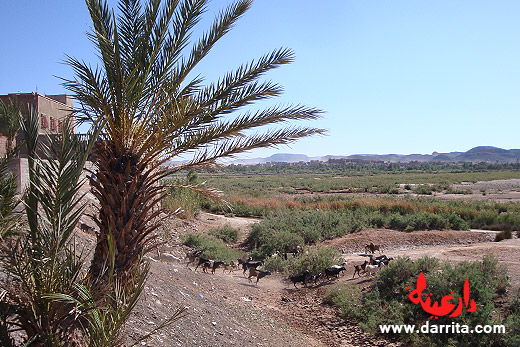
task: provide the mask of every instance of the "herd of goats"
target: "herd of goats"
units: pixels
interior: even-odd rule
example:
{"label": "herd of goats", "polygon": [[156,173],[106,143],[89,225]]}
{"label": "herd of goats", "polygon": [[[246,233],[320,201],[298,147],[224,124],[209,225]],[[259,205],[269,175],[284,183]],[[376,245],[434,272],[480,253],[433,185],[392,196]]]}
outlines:
{"label": "herd of goats", "polygon": [[[201,256],[202,251],[196,250],[191,252],[186,252],[186,266],[196,262],[195,272],[200,266],[204,272],[211,271],[212,275],[221,266],[224,274],[227,270],[230,273],[242,267],[244,276],[248,271],[248,279],[251,284],[252,282],[251,278],[256,277],[256,286],[260,279],[268,275],[272,275],[270,271],[257,269],[263,265],[263,261],[254,261],[251,259],[238,259],[236,263],[232,261],[228,264],[222,261],[218,261],[205,258]],[[365,254],[369,259],[358,265],[353,265],[354,271],[352,278],[357,274],[361,278],[361,274],[372,275],[376,273],[381,267],[387,265],[394,258],[383,255],[380,245],[375,245],[372,243],[365,245]],[[322,277],[322,273],[313,274],[308,270],[298,275],[288,276],[289,283],[293,283],[294,287],[297,288],[296,284],[301,283],[305,286],[312,281],[316,286]],[[337,279],[342,271],[346,271],[346,261],[342,264],[323,269],[328,282],[332,276]],[[380,255],[374,258],[375,251],[379,251]]]}

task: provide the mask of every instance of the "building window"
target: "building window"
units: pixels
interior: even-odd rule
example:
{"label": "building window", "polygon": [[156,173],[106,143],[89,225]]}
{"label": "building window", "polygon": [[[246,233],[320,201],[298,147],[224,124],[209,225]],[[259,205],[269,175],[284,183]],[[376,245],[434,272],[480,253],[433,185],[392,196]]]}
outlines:
{"label": "building window", "polygon": [[60,121],[58,123],[58,130],[61,134],[63,127],[63,123],[64,122]]}
{"label": "building window", "polygon": [[47,128],[48,126],[47,118],[46,116],[42,114],[41,117],[41,128]]}
{"label": "building window", "polygon": [[56,131],[56,123],[55,119],[51,118],[50,121],[51,125],[51,129],[52,131]]}

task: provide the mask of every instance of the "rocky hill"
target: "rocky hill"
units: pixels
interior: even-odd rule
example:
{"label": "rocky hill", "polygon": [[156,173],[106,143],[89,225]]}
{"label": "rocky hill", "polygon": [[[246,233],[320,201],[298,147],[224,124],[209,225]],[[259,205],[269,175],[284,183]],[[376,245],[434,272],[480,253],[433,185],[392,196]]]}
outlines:
{"label": "rocky hill", "polygon": [[265,158],[239,159],[232,161],[233,164],[251,165],[263,163],[276,162],[285,162],[289,163],[298,162],[307,162],[315,160],[323,161],[327,161],[331,159],[339,159],[357,161],[371,161],[394,162],[408,163],[409,162],[440,162],[451,163],[470,162],[474,163],[483,162],[515,163],[520,160],[520,149],[511,149],[509,150],[491,146],[479,146],[464,152],[454,152],[444,153],[434,152],[431,154],[357,154],[346,156],[329,155],[320,157],[310,157],[304,154],[297,154],[281,153]]}

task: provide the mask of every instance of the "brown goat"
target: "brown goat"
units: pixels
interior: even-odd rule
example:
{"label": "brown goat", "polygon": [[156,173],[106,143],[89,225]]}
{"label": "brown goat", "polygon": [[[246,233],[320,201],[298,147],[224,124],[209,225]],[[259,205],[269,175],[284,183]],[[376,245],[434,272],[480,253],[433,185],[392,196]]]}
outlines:
{"label": "brown goat", "polygon": [[186,252],[185,260],[186,258],[187,260],[186,266],[187,266],[188,268],[189,264],[196,262],[199,257],[199,256],[201,252],[198,250],[191,252]]}
{"label": "brown goat", "polygon": [[267,271],[258,270],[254,268],[250,267],[252,268],[249,268],[249,274],[248,279],[250,283],[252,283],[251,278],[252,277],[257,277],[256,284],[257,285],[259,280],[267,275],[271,275],[271,272]]}
{"label": "brown goat", "polygon": [[358,276],[361,276],[361,273],[360,275],[361,269],[364,273],[365,272],[366,266],[368,263],[369,262],[365,260],[365,262],[363,264],[359,265],[354,265],[354,273],[352,278],[354,278],[354,277],[357,272]]}
{"label": "brown goat", "polygon": [[224,264],[223,269],[223,273],[226,273],[224,272],[229,271],[229,275],[230,274],[234,271],[238,269],[238,265],[233,262],[235,261],[231,261],[230,264]]}
{"label": "brown goat", "polygon": [[375,251],[379,251],[381,253],[382,249],[381,251],[382,247],[379,245],[375,245],[372,243],[365,245],[365,253],[370,253],[368,252],[375,253]]}

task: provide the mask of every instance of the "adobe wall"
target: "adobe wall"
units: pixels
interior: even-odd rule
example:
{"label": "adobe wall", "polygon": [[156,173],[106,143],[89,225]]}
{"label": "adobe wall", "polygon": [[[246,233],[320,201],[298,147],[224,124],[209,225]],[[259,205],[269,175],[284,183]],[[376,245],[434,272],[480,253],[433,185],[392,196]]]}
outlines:
{"label": "adobe wall", "polygon": [[0,157],[5,157],[6,155],[7,137],[7,136],[0,135]]}
{"label": "adobe wall", "polygon": [[[17,193],[22,193],[28,186],[30,179],[29,180],[28,163],[28,158],[14,158],[10,166],[10,171],[14,173],[17,177]],[[80,188],[79,192],[86,192],[90,191],[90,186],[86,175],[91,175],[86,171],[84,170],[81,176],[80,180],[84,180],[83,184]],[[92,169],[93,171],[93,164],[90,162],[86,162],[85,168]]]}

